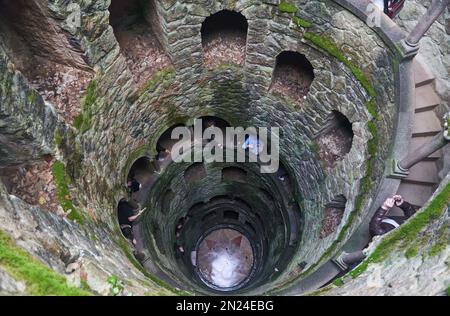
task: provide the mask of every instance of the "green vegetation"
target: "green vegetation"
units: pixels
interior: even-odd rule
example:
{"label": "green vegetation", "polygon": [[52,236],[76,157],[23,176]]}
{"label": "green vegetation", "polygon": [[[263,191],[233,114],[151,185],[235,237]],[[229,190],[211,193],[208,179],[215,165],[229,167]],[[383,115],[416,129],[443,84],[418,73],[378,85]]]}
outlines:
{"label": "green vegetation", "polygon": [[38,296],[83,296],[92,295],[87,291],[69,286],[64,277],[56,273],[22,249],[16,246],[12,239],[0,230],[0,266],[17,279],[23,281],[26,285],[28,294]]}
{"label": "green vegetation", "polygon": [[298,9],[294,4],[287,2],[282,1],[278,6],[279,11],[285,13],[295,13],[299,10]]}
{"label": "green vegetation", "polygon": [[81,113],[76,117],[74,119],[73,126],[79,130],[80,130],[83,124],[83,114]]}
{"label": "green vegetation", "polygon": [[431,257],[435,256],[442,252],[448,245],[449,235],[448,228],[444,223],[440,229],[439,228],[438,235],[438,239],[430,248],[427,254]]}
{"label": "green vegetation", "polygon": [[446,291],[447,296],[450,296],[450,286],[449,286]]}
{"label": "green vegetation", "polygon": [[81,113],[75,118],[73,123],[74,127],[78,129],[82,134],[91,127],[93,113],[94,111],[94,106],[97,100],[97,96],[96,92],[97,88],[97,84],[95,80],[92,80],[89,84],[86,93],[81,102]]}
{"label": "green vegetation", "polygon": [[31,90],[27,92],[27,100],[29,104],[32,104],[36,102],[38,95],[37,97],[37,92],[33,90]]}
{"label": "green vegetation", "polygon": [[[376,154],[379,143],[378,132],[375,122],[372,120],[367,123],[367,127],[373,138],[368,141],[368,152],[370,156],[366,164],[365,176],[360,181],[360,192],[355,201],[355,208],[350,214],[346,223],[341,230],[338,236],[328,248],[317,262],[300,274],[302,275],[308,273],[322,262],[324,259],[329,257],[335,250],[339,243],[343,241],[349,228],[350,228],[358,214],[362,212],[366,201],[370,194],[373,186],[373,168],[374,158]],[[379,117],[376,106],[376,92],[369,78],[365,76],[361,69],[347,58],[336,45],[330,39],[307,32],[303,36],[312,43],[340,61],[349,68],[354,76],[365,90],[369,98],[365,105],[368,111],[376,121]],[[293,283],[297,279],[293,279],[286,283],[285,286]]]}
{"label": "green vegetation", "polygon": [[304,35],[304,38],[310,41],[315,45],[320,48],[324,50],[329,54],[337,59],[346,65],[350,69],[352,73],[355,77],[360,83],[366,91],[371,98],[375,98],[376,94],[375,90],[369,79],[364,74],[361,69],[347,58],[344,55],[341,51],[333,42],[333,41],[325,37],[306,32]]}
{"label": "green vegetation", "polygon": [[124,288],[123,282],[119,280],[117,276],[115,275],[111,275],[107,280],[107,284],[108,282],[111,286],[110,291],[110,295],[112,296],[116,296],[123,292]]}
{"label": "green vegetation", "polygon": [[71,198],[69,190],[68,185],[69,180],[66,174],[65,167],[63,163],[57,160],[52,167],[52,172],[54,180],[56,187],[56,194],[59,202],[64,211],[69,212],[68,218],[81,224],[83,223],[83,218],[74,206]]}
{"label": "green vegetation", "polygon": [[408,245],[411,247],[407,250],[407,256],[412,256],[417,253],[414,247],[416,243],[416,239],[421,230],[427,227],[431,221],[438,219],[446,209],[450,198],[450,184],[447,184],[445,188],[432,200],[430,204],[407,222],[402,225],[397,229],[386,235],[370,256],[361,264],[357,268],[350,272],[350,275],[355,278],[364,272],[370,263],[382,262],[397,246]]}
{"label": "green vegetation", "polygon": [[418,246],[416,245],[414,245],[408,249],[405,253],[405,257],[408,259],[412,258],[416,256],[417,256],[418,252]]}
{"label": "green vegetation", "polygon": [[54,142],[58,148],[59,147],[60,147],[62,143],[63,139],[63,137],[59,129],[56,129],[54,133]]}
{"label": "green vegetation", "polygon": [[332,283],[336,286],[342,286],[344,283],[342,279],[343,278],[339,278],[335,279]]}
{"label": "green vegetation", "polygon": [[299,27],[308,28],[312,27],[312,23],[303,19],[300,18],[296,16],[295,15],[292,19],[293,23],[297,25]]}
{"label": "green vegetation", "polygon": [[119,242],[119,246],[125,254],[126,256],[129,260],[135,267],[136,268],[148,278],[156,284],[161,287],[167,289],[167,290],[180,296],[191,296],[192,294],[188,292],[179,290],[172,287],[160,279],[147,272],[137,260],[131,252],[128,243],[120,237]]}
{"label": "green vegetation", "polygon": [[158,84],[158,83],[163,82],[163,81],[173,79],[175,76],[175,70],[173,67],[169,67],[164,69],[160,70],[153,75],[140,90],[138,94],[139,95],[141,95],[148,91],[153,91]]}
{"label": "green vegetation", "polygon": [[[376,94],[375,90],[370,80],[357,65],[350,61],[332,41],[328,38],[310,33],[306,32],[303,36],[315,45],[340,61],[349,68],[354,76],[365,90],[369,97],[369,101],[367,101],[365,105],[368,111],[374,119],[380,119],[377,111],[375,98]],[[365,177],[361,179],[360,193],[355,202],[355,209],[350,215],[346,224],[341,231],[337,239],[327,252],[326,255],[330,254],[336,243],[342,241],[348,228],[349,228],[357,214],[362,210],[365,201],[373,185],[372,179],[373,165],[373,158],[376,154],[379,141],[378,140],[378,133],[376,125],[373,121],[368,121],[367,127],[373,138],[368,143],[368,152],[371,157],[367,162],[366,167]]]}

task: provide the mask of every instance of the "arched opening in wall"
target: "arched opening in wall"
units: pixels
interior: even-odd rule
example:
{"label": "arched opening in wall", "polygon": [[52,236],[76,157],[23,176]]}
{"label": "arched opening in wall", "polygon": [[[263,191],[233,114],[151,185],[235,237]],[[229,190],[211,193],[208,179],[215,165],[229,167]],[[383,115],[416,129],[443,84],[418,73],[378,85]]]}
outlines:
{"label": "arched opening in wall", "polygon": [[139,202],[143,202],[151,188],[152,177],[157,170],[156,169],[153,162],[147,157],[141,157],[134,162],[129,171],[127,177],[127,186],[131,192],[135,200]]}
{"label": "arched opening in wall", "polygon": [[114,33],[133,76],[138,88],[142,88],[155,72],[170,66],[171,62],[160,44],[159,37],[162,33],[160,24],[155,7],[155,2],[152,0],[112,0],[109,8],[110,16],[110,25],[113,27]]}
{"label": "arched opening in wall", "polygon": [[133,201],[128,201],[126,198],[122,198],[119,202],[117,208],[117,218],[122,235],[127,239],[132,242],[134,238],[133,233],[132,227],[134,222],[129,218],[134,216],[136,211],[138,207]]}
{"label": "arched opening in wall", "polygon": [[[202,137],[205,133],[205,129],[206,130],[210,128],[218,129],[222,132],[222,136],[225,137],[226,133],[226,128],[230,126],[230,124],[226,121],[220,118],[212,116],[202,116],[204,117],[199,117],[198,120],[201,120],[202,128]],[[210,139],[208,140],[212,140],[216,138],[215,132]]]}
{"label": "arched opening in wall", "polygon": [[270,91],[286,96],[294,100],[297,104],[302,105],[309,91],[310,87],[315,77],[314,74],[314,70],[312,65],[304,55],[297,52],[289,51],[283,51],[277,56]]}
{"label": "arched opening in wall", "polygon": [[337,111],[332,111],[323,125],[323,127],[319,132],[315,138],[318,149],[318,153],[325,167],[328,169],[334,168],[337,162],[343,159],[346,154],[350,152],[352,145],[354,133],[353,135],[352,123],[341,113]]}
{"label": "arched opening in wall", "polygon": [[168,160],[171,156],[172,151],[172,147],[178,142],[182,139],[172,139],[172,133],[175,128],[180,127],[185,127],[185,125],[181,124],[177,124],[164,131],[163,133],[159,138],[156,144],[156,148],[157,152],[156,160],[161,163]]}
{"label": "arched opening in wall", "polygon": [[184,177],[185,181],[187,184],[191,184],[202,179],[206,177],[206,171],[203,163],[194,163],[187,168],[184,173]]}
{"label": "arched opening in wall", "polygon": [[229,219],[238,220],[239,218],[239,213],[231,210],[226,210],[225,212],[224,210],[223,216],[225,219]]}
{"label": "arched opening in wall", "polygon": [[212,219],[217,216],[217,213],[215,211],[211,211],[213,212],[210,212],[203,216],[201,220],[202,222],[206,222]]}
{"label": "arched opening in wall", "polygon": [[240,198],[236,197],[233,198],[235,199],[233,199],[235,203],[240,204],[241,207],[243,207],[248,210],[252,210],[252,207],[247,202]]}
{"label": "arched opening in wall", "polygon": [[333,200],[325,205],[324,217],[322,223],[320,234],[321,239],[325,238],[335,232],[337,228],[340,224],[342,220],[344,213],[347,201],[344,195],[339,195],[335,197],[334,196]]}
{"label": "arched opening in wall", "polygon": [[223,10],[212,15],[206,18],[201,27],[202,42],[204,54],[204,64],[210,69],[217,65],[224,63],[233,63],[239,65],[243,65],[245,60],[246,46],[248,23],[246,18],[240,13],[233,11]]}
{"label": "arched opening in wall", "polygon": [[239,182],[246,182],[247,175],[246,171],[240,168],[236,167],[227,167],[223,169],[222,170],[222,181],[225,182],[234,182],[232,181]]}
{"label": "arched opening in wall", "polygon": [[[31,85],[45,101],[52,104],[57,112],[67,123],[72,124],[80,112],[80,99],[87,89],[89,83],[93,77],[93,70],[87,65],[85,53],[79,39],[71,35],[59,26],[60,22],[52,18],[45,1],[31,0],[0,0],[0,42],[4,44],[5,51],[15,68],[23,74]],[[33,107],[37,100],[37,95],[30,93],[28,97],[29,106]]]}
{"label": "arched opening in wall", "polygon": [[[57,195],[57,189],[55,183],[55,176],[62,176],[59,172],[62,166],[59,162],[54,168],[55,160],[53,156],[45,156],[40,160],[29,164],[0,168],[0,180],[5,186],[9,194],[16,196],[23,200],[30,205],[35,205],[60,215],[66,214],[61,207]],[[58,167],[58,173],[53,172]]]}
{"label": "arched opening in wall", "polygon": [[195,216],[199,212],[205,208],[206,203],[202,202],[197,202],[199,203],[196,203],[190,207],[188,212],[187,216],[192,217],[190,216]]}

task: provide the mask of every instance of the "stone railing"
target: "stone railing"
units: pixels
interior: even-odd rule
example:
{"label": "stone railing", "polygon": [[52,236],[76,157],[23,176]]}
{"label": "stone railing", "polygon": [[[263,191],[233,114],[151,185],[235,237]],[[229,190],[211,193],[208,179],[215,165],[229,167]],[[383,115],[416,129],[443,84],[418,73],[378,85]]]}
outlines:
{"label": "stone railing", "polygon": [[444,130],[428,142],[419,147],[418,149],[410,153],[406,156],[400,161],[396,164],[396,168],[399,168],[395,172],[405,178],[408,174],[408,170],[419,162],[423,160],[427,157],[440,149],[446,145],[450,140],[448,128],[448,121],[450,118],[450,113],[447,113],[444,117]]}

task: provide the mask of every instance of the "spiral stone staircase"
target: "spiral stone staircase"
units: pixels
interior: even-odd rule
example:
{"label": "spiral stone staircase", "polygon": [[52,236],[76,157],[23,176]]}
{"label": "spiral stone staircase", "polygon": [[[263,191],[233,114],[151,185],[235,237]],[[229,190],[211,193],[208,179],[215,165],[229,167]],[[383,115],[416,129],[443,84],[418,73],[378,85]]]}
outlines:
{"label": "spiral stone staircase", "polygon": [[[434,78],[423,64],[415,59],[413,68],[415,84],[415,107],[410,152],[414,152],[422,145],[430,141],[433,137],[442,132],[442,119],[436,115],[435,108],[441,104],[440,98],[436,93],[434,87]],[[438,150],[415,165],[409,171],[409,175],[402,180],[397,193],[403,196],[412,204],[418,207],[422,207],[430,198],[440,182],[439,168],[438,161],[443,158],[441,150]]]}
{"label": "spiral stone staircase", "polygon": [[[178,295],[193,294],[297,295],[308,294],[403,294],[407,291],[439,295],[448,287],[448,229],[449,178],[444,150],[449,137],[438,114],[448,111],[435,89],[436,80],[424,60],[418,57],[419,41],[448,5],[449,0],[433,1],[411,31],[406,32],[383,14],[377,27],[369,24],[368,0],[202,1],[147,0],[142,2],[119,0],[75,3],[35,1],[0,2],[0,56],[0,250],[0,294],[65,294]],[[223,128],[227,126],[281,127],[279,172],[267,175],[259,171],[260,163],[176,162],[166,153],[173,150],[174,140],[169,137],[176,126],[193,130],[199,117]],[[400,229],[370,242],[368,223],[381,203],[396,192],[421,210]],[[38,192],[37,205],[11,193],[13,171],[44,161],[54,161],[52,168],[39,175],[47,185],[36,191],[50,190],[61,206],[59,214],[45,210],[45,196]],[[132,226],[136,245],[122,235],[117,215],[123,200],[147,209]],[[14,263],[18,258],[60,285],[54,292],[30,277]],[[240,284],[214,281],[224,262],[239,275]],[[142,189],[130,197],[124,185],[133,176],[142,184]],[[194,146],[218,145],[217,141],[193,136]],[[230,146],[220,143],[218,147],[232,153],[243,144]],[[327,218],[329,208],[339,211]]]}

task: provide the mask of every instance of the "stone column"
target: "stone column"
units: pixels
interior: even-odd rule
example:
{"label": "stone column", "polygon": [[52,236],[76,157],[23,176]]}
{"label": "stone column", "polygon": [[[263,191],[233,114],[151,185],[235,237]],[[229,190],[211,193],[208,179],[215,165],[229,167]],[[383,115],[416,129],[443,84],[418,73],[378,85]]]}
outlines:
{"label": "stone column", "polygon": [[406,39],[405,41],[407,45],[413,47],[417,46],[420,40],[436,20],[443,12],[445,10],[446,6],[450,4],[450,0],[433,0],[426,14],[422,17]]}
{"label": "stone column", "polygon": [[445,115],[444,120],[445,120],[444,127],[444,132],[437,135],[429,142],[424,144],[416,150],[408,155],[399,162],[397,166],[401,171],[406,172],[413,166],[424,159],[444,146],[450,141],[449,128],[450,112]]}
{"label": "stone column", "polygon": [[402,56],[409,58],[413,58],[418,53],[419,49],[419,42],[420,40],[436,20],[443,12],[445,10],[446,6],[450,4],[450,0],[433,0],[428,10],[425,15],[421,18],[415,27],[410,33],[407,38],[402,39],[397,46],[400,51]]}

